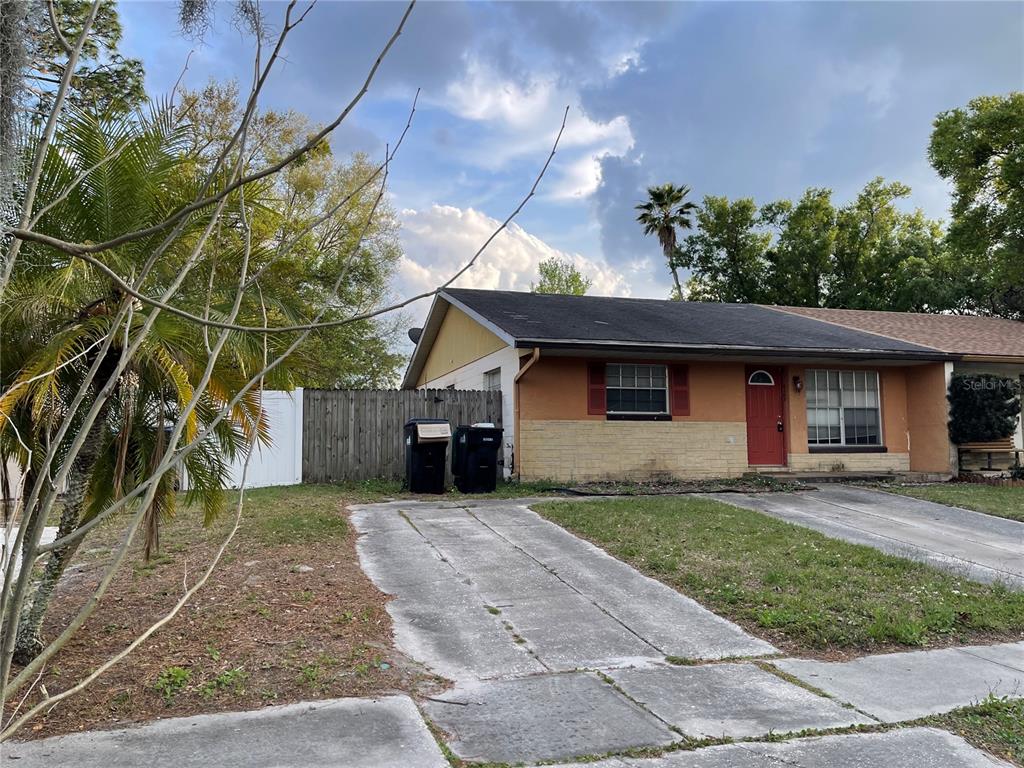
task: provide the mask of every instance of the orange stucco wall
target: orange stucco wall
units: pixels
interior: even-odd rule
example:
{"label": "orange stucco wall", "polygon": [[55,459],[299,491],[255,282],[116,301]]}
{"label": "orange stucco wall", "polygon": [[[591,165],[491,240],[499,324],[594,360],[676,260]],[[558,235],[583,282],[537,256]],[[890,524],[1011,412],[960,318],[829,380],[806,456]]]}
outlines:
{"label": "orange stucco wall", "polygon": [[908,415],[908,426],[910,434],[911,471],[947,473],[952,471],[951,448],[948,435],[948,414],[947,387],[944,363],[936,363],[907,369]]}
{"label": "orange stucco wall", "polygon": [[[946,410],[944,364],[929,364],[901,367],[879,367],[838,364],[835,368],[879,371],[883,438],[892,467],[886,463],[885,454],[877,454],[878,468],[905,469],[908,453],[911,470],[926,472],[950,472],[948,439],[946,435]],[[605,421],[605,416],[587,414],[587,359],[548,357],[542,355],[520,381],[518,397],[519,419],[530,421]],[[746,366],[743,362],[689,361],[690,416],[673,417],[673,421],[708,422],[746,422]],[[807,464],[808,456],[805,391],[797,393],[792,381],[795,376],[806,382],[806,368],[802,366],[785,366],[784,373],[787,454],[794,454],[794,464]],[[870,454],[850,461],[868,462]],[[806,456],[799,463],[795,456]]]}
{"label": "orange stucco wall", "polygon": [[[605,420],[604,415],[588,415],[587,410],[587,360],[579,358],[563,358],[542,356],[520,381],[520,418],[536,420],[546,419]],[[693,361],[688,363],[691,411],[690,416],[674,416],[673,421],[745,421],[745,364]]]}

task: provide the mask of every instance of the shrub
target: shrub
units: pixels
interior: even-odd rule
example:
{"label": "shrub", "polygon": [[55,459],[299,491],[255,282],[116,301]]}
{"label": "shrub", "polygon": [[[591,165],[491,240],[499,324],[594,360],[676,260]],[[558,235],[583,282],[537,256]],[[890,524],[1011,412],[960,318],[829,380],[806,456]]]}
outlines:
{"label": "shrub", "polygon": [[1017,381],[991,374],[957,374],[952,377],[948,398],[951,408],[949,432],[952,441],[959,445],[971,442],[984,442],[1002,439],[1012,435],[1021,411],[1020,386]]}

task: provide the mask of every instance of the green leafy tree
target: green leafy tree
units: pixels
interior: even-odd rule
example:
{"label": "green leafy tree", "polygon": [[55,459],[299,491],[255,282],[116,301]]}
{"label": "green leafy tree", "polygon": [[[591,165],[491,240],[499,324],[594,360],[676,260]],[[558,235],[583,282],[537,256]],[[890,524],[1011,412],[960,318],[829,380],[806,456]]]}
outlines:
{"label": "green leafy tree", "polygon": [[824,298],[825,281],[831,270],[831,262],[836,236],[836,212],[831,202],[831,190],[810,187],[795,205],[785,200],[763,206],[759,215],[763,223],[776,229],[779,234],[766,256],[769,264],[767,286],[768,298],[772,303],[799,306],[821,306]]}
{"label": "green leafy tree", "polygon": [[541,261],[538,268],[540,279],[538,283],[530,285],[533,293],[572,295],[584,295],[592,285],[592,279],[585,276],[570,262],[554,257]]}
{"label": "green leafy tree", "polygon": [[[289,305],[298,317],[310,317],[327,303],[326,321],[373,309],[387,298],[388,287],[401,254],[397,213],[384,201],[378,201],[375,187],[364,185],[374,167],[365,155],[356,154],[344,161],[336,157],[325,141],[300,162],[290,166],[275,178],[252,213],[252,229],[267,246],[266,261],[258,261],[255,268],[264,274],[263,282],[273,286],[276,299]],[[295,385],[314,387],[392,387],[405,358],[396,351],[402,320],[366,320],[316,331],[303,341],[288,363]],[[185,94],[179,112],[187,117],[190,135],[188,152],[205,168],[222,151],[242,115],[236,83],[209,83],[202,91]],[[250,147],[243,161],[244,167],[261,167],[278,161],[313,134],[317,128],[301,113],[266,111],[257,114],[250,127]],[[332,285],[340,270],[347,277],[337,293]]]}
{"label": "green leafy tree", "polygon": [[[128,58],[119,53],[118,47],[123,33],[115,0],[101,0],[71,83],[70,102],[79,108],[93,110],[99,114],[136,108],[145,101],[143,64],[140,60]],[[52,103],[54,85],[60,81],[68,61],[67,51],[55,33],[44,2],[35,2],[28,16],[27,33],[29,64],[25,87],[34,103],[29,105],[36,118],[48,112]],[[80,35],[92,5],[92,0],[53,0],[53,20],[66,41],[76,40]]]}
{"label": "green leafy tree", "polygon": [[680,299],[684,296],[678,272],[681,265],[678,243],[678,230],[687,230],[692,228],[693,224],[692,218],[697,208],[694,203],[685,199],[691,190],[686,186],[679,186],[669,183],[664,185],[648,187],[648,200],[636,206],[639,213],[637,219],[646,235],[656,235],[661,246],[674,283],[675,298]]}
{"label": "green leafy tree", "polygon": [[900,210],[898,202],[910,196],[910,187],[898,182],[887,182],[879,177],[868,183],[855,200],[838,210],[831,272],[826,281],[826,307],[904,311],[935,311],[949,308],[948,289],[944,286],[943,233],[938,224],[925,218],[921,212],[907,213]]}
{"label": "green leafy tree", "polygon": [[[152,307],[140,304],[102,357],[97,352],[126,296],[104,272],[45,245],[29,242],[15,268],[0,315],[4,338],[0,356],[0,459],[12,458],[31,478],[60,424],[69,419],[80,422],[85,413],[71,402],[92,365],[100,371],[89,393],[95,399],[103,387],[113,390],[72,461],[58,526],[57,537],[69,536],[146,479],[168,450],[167,427],[181,415],[203,381],[208,340],[200,327],[176,315],[161,313],[143,339],[130,365],[115,377],[118,360],[149,319]],[[72,110],[60,126],[44,162],[40,189],[71,189],[63,198],[54,198],[37,225],[40,232],[94,243],[154,222],[193,196],[200,180],[183,152],[185,135],[166,112],[145,119],[125,115],[97,118],[90,112]],[[267,437],[267,428],[256,392],[247,394],[184,462],[194,500],[202,502],[208,522],[222,510],[229,463],[249,436]],[[263,348],[237,335],[229,338],[196,407],[185,423],[184,438],[189,441],[214,420],[263,360]],[[46,555],[42,577],[24,606],[15,648],[16,660],[26,664],[42,649],[41,625],[54,590],[83,537]],[[184,229],[144,286],[156,296],[174,281],[207,220],[197,215]],[[166,474],[146,514],[146,553],[158,546],[159,521],[173,513],[175,502],[174,474]],[[106,265],[125,274],[138,273],[160,241],[158,237],[135,240],[109,252]],[[239,271],[240,252],[227,244],[215,250],[226,270]],[[60,456],[82,429],[72,429],[57,451]],[[245,314],[254,319],[262,313],[251,304]],[[103,166],[103,173],[83,174],[94,166]]]}
{"label": "green leafy tree", "polygon": [[941,113],[936,119],[928,150],[929,159],[939,175],[953,184],[952,220],[949,227],[948,243],[955,260],[965,309],[1024,319],[1024,92],[1014,92],[1004,96],[984,96],[970,101],[967,107]]}
{"label": "green leafy tree", "polygon": [[687,237],[680,250],[680,265],[692,269],[694,277],[688,285],[688,297],[692,300],[730,302],[760,302],[766,300],[767,253],[772,234],[763,231],[757,207],[751,198],[731,202],[725,197],[707,196],[696,214],[697,232]]}
{"label": "green leafy tree", "polygon": [[731,201],[723,197],[706,197],[696,216],[697,232],[687,237],[680,251],[680,263],[693,271],[688,287],[690,298],[711,301],[760,302],[786,305],[929,312],[956,308],[957,289],[940,225],[919,212],[905,213],[896,204],[911,192],[907,186],[878,178],[869,183],[850,204],[835,209],[828,189],[809,188],[796,203],[784,199],[758,207],[752,199]]}
{"label": "green leafy tree", "polygon": [[987,442],[1007,438],[1014,433],[1021,411],[1020,384],[1015,380],[990,374],[957,374],[952,377],[948,397],[950,404],[949,434],[953,443],[959,445],[974,442]]}

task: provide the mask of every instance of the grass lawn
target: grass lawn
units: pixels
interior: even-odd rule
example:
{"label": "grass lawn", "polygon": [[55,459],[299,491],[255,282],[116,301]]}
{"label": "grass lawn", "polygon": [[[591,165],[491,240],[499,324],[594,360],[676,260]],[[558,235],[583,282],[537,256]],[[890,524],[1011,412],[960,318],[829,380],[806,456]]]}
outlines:
{"label": "grass lawn", "polygon": [[820,656],[872,653],[909,647],[946,645],[971,641],[1024,639],[1024,594],[965,580],[912,561],[884,554],[871,548],[827,538],[821,534],[747,510],[702,498],[650,498],[644,499],[547,502],[534,507],[546,517],[588,539],[647,574],[675,588],[767,639],[786,652]]}
{"label": "grass lawn", "polygon": [[1024,699],[1009,700],[994,697],[976,706],[925,719],[922,724],[938,726],[954,732],[977,747],[1024,767]]}
{"label": "grass lawn", "polygon": [[944,504],[955,506],[1009,519],[1024,522],[1024,487],[992,486],[974,483],[961,483],[951,482],[939,484],[920,486],[887,486],[882,489],[890,492]]}

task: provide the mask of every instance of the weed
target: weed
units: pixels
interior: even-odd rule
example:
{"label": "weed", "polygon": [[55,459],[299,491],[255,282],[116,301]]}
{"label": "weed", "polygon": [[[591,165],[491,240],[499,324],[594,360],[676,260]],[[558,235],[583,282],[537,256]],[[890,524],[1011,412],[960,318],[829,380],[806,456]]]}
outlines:
{"label": "weed", "polygon": [[154,687],[164,700],[165,705],[170,706],[176,697],[188,684],[191,678],[191,670],[176,665],[165,669],[161,672],[156,681]]}
{"label": "weed", "polygon": [[321,681],[321,675],[322,671],[320,666],[314,663],[303,666],[300,670],[300,681],[310,687],[316,687],[320,685]]}
{"label": "weed", "polygon": [[248,678],[248,674],[241,668],[235,668],[224,671],[216,677],[203,684],[200,689],[200,693],[204,698],[209,699],[216,695],[219,691],[230,690],[237,695],[244,692],[244,683]]}

